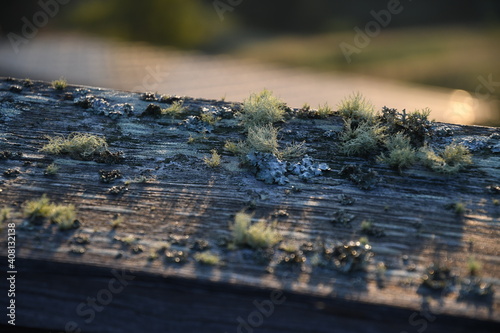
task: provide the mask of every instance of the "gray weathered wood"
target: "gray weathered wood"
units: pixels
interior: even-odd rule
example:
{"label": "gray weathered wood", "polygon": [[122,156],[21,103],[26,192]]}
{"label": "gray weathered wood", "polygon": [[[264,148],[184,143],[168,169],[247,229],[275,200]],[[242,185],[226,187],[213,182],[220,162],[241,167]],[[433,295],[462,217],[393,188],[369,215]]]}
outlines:
{"label": "gray weathered wood", "polygon": [[[270,301],[272,291],[280,291],[286,300],[261,319],[263,324],[246,331],[265,332],[413,332],[426,325],[426,332],[466,331],[488,332],[499,324],[499,230],[500,196],[488,187],[500,183],[500,154],[494,149],[496,128],[435,124],[453,131],[451,138],[436,134],[431,140],[488,142],[474,151],[474,166],[454,176],[443,176],[418,166],[400,174],[384,165],[363,159],[340,156],[335,138],[326,138],[325,132],[335,133],[342,129],[342,120],[335,116],[325,119],[292,119],[280,125],[282,142],[306,140],[310,155],[318,161],[328,163],[332,170],[308,184],[292,177],[286,186],[268,185],[260,181],[222,148],[226,140],[237,141],[245,137],[233,118],[221,120],[213,132],[204,136],[177,125],[182,119],[138,117],[150,103],[165,104],[140,100],[138,94],[93,88],[71,87],[60,93],[41,81],[16,93],[8,89],[13,85],[23,85],[19,80],[0,80],[0,151],[11,151],[15,156],[0,161],[0,173],[12,168],[21,171],[16,177],[4,176],[0,184],[0,207],[11,207],[14,215],[7,221],[16,223],[17,269],[17,325],[63,331],[67,323],[74,322],[85,332],[161,331],[182,332],[245,332],[237,318],[259,320],[254,302]],[[348,274],[312,265],[315,252],[307,253],[305,264],[276,265],[276,259],[284,253],[276,248],[270,262],[259,260],[264,254],[248,249],[228,250],[224,244],[231,236],[228,226],[237,211],[250,208],[256,218],[276,219],[278,229],[286,240],[316,244],[352,241],[364,236],[359,228],[363,220],[370,220],[386,234],[381,237],[368,236],[375,255],[366,271]],[[111,165],[40,153],[48,135],[69,135],[72,131],[106,135],[111,152],[124,151],[124,161]],[[75,204],[81,228],[60,232],[55,225],[30,226],[22,218],[22,204],[38,197],[46,193],[54,202]],[[471,256],[483,264],[481,278],[497,292],[490,298],[459,301],[459,280],[467,277],[467,261]],[[79,88],[113,103],[131,103],[135,115],[111,117],[74,105]],[[432,262],[448,265],[457,277],[457,286],[448,293],[432,292],[421,286],[421,277]],[[365,191],[338,175],[343,166],[350,163],[370,164],[384,180],[372,190]],[[79,305],[91,298],[108,296],[114,270],[134,276],[120,292],[112,293],[112,301],[87,324],[88,314],[78,313]],[[193,260],[195,241],[207,241],[211,251],[219,254],[225,265],[206,267]],[[237,110],[239,104],[186,98],[184,102],[191,114],[199,114],[200,107],[225,106]],[[160,248],[164,241],[188,253],[187,260],[180,264],[169,262]],[[202,160],[214,147],[223,154],[222,168],[208,168]],[[144,183],[129,183],[127,191],[119,195],[108,194],[108,189],[141,175],[152,178]],[[98,171],[119,169],[124,177],[108,184],[100,182]],[[2,232],[0,266],[6,272],[6,231]],[[350,223],[332,223],[339,211],[354,215]],[[57,176],[44,176],[44,167],[53,162],[60,166]],[[466,212],[460,216],[446,207],[457,202],[466,204]],[[131,247],[118,240],[131,235],[137,240]],[[112,230],[111,223],[119,214],[124,220],[118,228]],[[342,194],[351,197],[356,201],[348,206],[339,199]],[[376,268],[380,262],[386,263],[386,272]],[[150,260],[151,251],[159,253],[158,259]],[[190,136],[197,138],[194,143],[187,143]]]}

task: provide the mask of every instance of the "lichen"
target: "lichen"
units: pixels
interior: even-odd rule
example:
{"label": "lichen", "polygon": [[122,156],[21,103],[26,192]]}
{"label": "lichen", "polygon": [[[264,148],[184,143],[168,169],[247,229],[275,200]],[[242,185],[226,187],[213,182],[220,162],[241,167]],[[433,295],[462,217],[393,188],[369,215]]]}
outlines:
{"label": "lichen", "polygon": [[374,255],[369,244],[362,244],[359,242],[350,241],[349,243],[336,245],[332,247],[324,246],[323,253],[323,257],[326,261],[325,266],[334,268],[343,273],[349,273],[361,270],[365,270],[372,257]]}
{"label": "lichen", "polygon": [[45,194],[39,199],[25,202],[23,212],[24,216],[33,224],[41,224],[45,219],[58,225],[60,230],[66,230],[78,227],[78,223],[76,221],[76,211],[74,205],[60,205],[52,203]]}
{"label": "lichen", "polygon": [[357,165],[350,164],[345,166],[341,169],[340,174],[342,177],[347,178],[354,182],[360,188],[364,190],[368,190],[372,189],[379,183],[380,179],[379,175],[375,170]]}
{"label": "lichen", "polygon": [[463,145],[452,143],[443,150],[436,152],[429,147],[425,147],[420,150],[421,159],[426,166],[437,172],[447,174],[453,174],[460,171],[472,163],[472,157],[468,149]]}
{"label": "lichen", "polygon": [[284,103],[272,95],[272,91],[264,90],[262,92],[253,94],[243,102],[242,109],[238,116],[245,128],[248,128],[256,126],[262,126],[272,124],[283,120],[285,114]]}
{"label": "lichen", "polygon": [[325,163],[317,163],[310,157],[306,155],[303,159],[297,162],[293,163],[280,160],[276,155],[270,153],[252,152],[246,156],[247,163],[256,175],[256,178],[263,181],[268,184],[274,184],[285,185],[289,180],[287,176],[291,174],[298,176],[298,178],[304,181],[310,181],[315,177],[321,176],[324,171],[330,170],[329,166]]}
{"label": "lichen", "polygon": [[132,116],[134,113],[134,108],[131,104],[127,103],[122,103],[112,104],[107,101],[103,98],[96,97],[92,95],[84,95],[74,99],[74,104],[79,106],[85,109],[91,109],[100,115],[104,115],[109,117],[113,119],[116,119],[122,116]]}
{"label": "lichen", "polygon": [[281,236],[278,231],[275,231],[274,224],[262,219],[254,223],[251,223],[252,219],[251,215],[242,212],[238,212],[235,217],[234,222],[230,227],[232,231],[234,245],[247,246],[255,249],[272,247],[281,240]]}

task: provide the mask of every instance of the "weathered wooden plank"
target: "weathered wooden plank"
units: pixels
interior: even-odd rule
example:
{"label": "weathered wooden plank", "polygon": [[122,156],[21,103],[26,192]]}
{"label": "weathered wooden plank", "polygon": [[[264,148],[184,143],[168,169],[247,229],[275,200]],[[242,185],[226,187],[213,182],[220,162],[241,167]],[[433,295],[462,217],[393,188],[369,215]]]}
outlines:
{"label": "weathered wooden plank", "polygon": [[[110,332],[137,329],[176,331],[238,331],[238,317],[247,318],[255,310],[254,299],[266,300],[272,290],[281,290],[287,299],[255,331],[302,331],[330,332],[334,326],[338,332],[415,331],[426,324],[430,331],[468,331],[472,325],[485,332],[499,324],[499,305],[497,293],[482,299],[459,300],[459,280],[467,277],[467,259],[472,256],[483,265],[481,278],[497,291],[499,283],[498,244],[500,208],[498,204],[499,194],[488,188],[500,183],[500,155],[492,146],[498,145],[497,128],[436,124],[433,142],[459,140],[477,146],[472,167],[454,176],[443,176],[418,166],[401,174],[375,162],[339,155],[335,133],[342,129],[342,119],[334,116],[327,119],[291,119],[280,125],[282,142],[306,140],[309,153],[315,160],[328,163],[332,170],[306,184],[292,175],[287,185],[269,185],[259,181],[232,156],[221,149],[225,141],[243,139],[244,135],[232,116],[222,119],[211,133],[202,135],[178,125],[181,119],[138,117],[151,102],[139,100],[139,94],[73,86],[60,93],[41,81],[16,93],[10,88],[23,82],[2,80],[0,84],[0,151],[11,151],[14,155],[0,162],[0,171],[19,170],[17,177],[4,176],[0,188],[0,206],[12,207],[13,215],[8,221],[16,224],[18,269],[18,325],[63,331],[67,322],[74,321],[86,332]],[[227,242],[231,235],[228,226],[238,211],[251,208],[256,218],[277,219],[276,226],[285,239],[309,249],[303,264],[278,264],[284,250],[258,251],[244,248],[228,249]],[[356,240],[363,236],[361,226],[362,220],[371,220],[385,235],[368,236],[375,256],[364,272],[345,273],[313,264],[323,245]],[[123,151],[124,160],[112,165],[49,155],[39,151],[47,141],[45,135],[69,135],[72,131],[105,135],[111,152]],[[20,214],[25,201],[39,198],[44,193],[57,202],[75,204],[81,228],[60,232],[55,225],[32,226]],[[77,306],[103,289],[113,276],[113,270],[131,270],[134,278],[90,323],[85,323],[86,316],[75,312]],[[425,269],[433,262],[449,265],[457,277],[456,285],[446,293],[429,291],[421,285]],[[338,173],[349,163],[370,165],[383,179],[373,190],[362,190]],[[90,93],[113,104],[129,103],[135,108],[131,116],[106,115],[75,105],[74,99]],[[221,257],[225,265],[206,267],[196,262],[192,256],[199,251],[200,244],[206,244]],[[201,107],[218,106],[238,110],[239,104],[184,98],[189,114],[199,114]],[[189,253],[183,263],[170,262],[161,247],[164,242],[171,242],[171,249]],[[202,161],[214,147],[222,153],[222,168],[208,168]],[[100,182],[99,170],[118,169],[124,177],[108,184]],[[446,207],[457,202],[465,203],[466,211],[460,216]],[[45,167],[54,161],[60,168],[55,176],[44,176]],[[118,195],[109,194],[108,189],[115,186],[125,186],[128,190]],[[1,265],[6,265],[6,242],[2,240]],[[142,175],[149,179],[145,183],[124,182]],[[110,224],[119,215],[124,221],[114,230]],[[130,246],[120,240],[133,235]],[[198,139],[188,144],[190,136]],[[380,269],[382,261],[388,269]],[[169,104],[154,102],[165,107]]]}

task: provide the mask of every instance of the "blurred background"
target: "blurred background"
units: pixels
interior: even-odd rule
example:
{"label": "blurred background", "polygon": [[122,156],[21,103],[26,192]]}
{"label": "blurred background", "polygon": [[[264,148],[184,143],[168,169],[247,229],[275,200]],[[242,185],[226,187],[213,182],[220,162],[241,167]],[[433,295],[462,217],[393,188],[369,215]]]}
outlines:
{"label": "blurred background", "polygon": [[160,93],[240,101],[253,92],[268,88],[291,106],[300,107],[307,102],[313,107],[326,102],[334,107],[346,95],[359,90],[378,107],[387,106],[410,110],[431,107],[435,120],[465,124],[500,126],[500,2],[496,0],[469,1],[455,0],[405,0],[339,1],[317,0],[145,0],[141,1],[123,0],[27,0],[21,1],[3,0],[0,15],[0,76],[49,80],[65,77],[70,84],[81,84],[136,91],[156,91]]}

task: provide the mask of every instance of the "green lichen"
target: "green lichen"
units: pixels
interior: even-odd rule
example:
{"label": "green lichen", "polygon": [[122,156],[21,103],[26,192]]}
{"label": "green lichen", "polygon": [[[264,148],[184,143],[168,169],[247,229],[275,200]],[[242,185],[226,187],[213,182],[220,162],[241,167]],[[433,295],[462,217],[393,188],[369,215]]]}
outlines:
{"label": "green lichen", "polygon": [[243,103],[241,112],[238,115],[243,125],[247,129],[251,127],[258,126],[258,127],[275,123],[284,120],[285,111],[284,106],[285,104],[277,98],[273,96],[272,92],[264,89],[262,92],[253,94],[247,99]]}
{"label": "green lichen", "polygon": [[271,247],[278,243],[281,239],[280,233],[276,231],[274,227],[274,223],[270,223],[264,220],[260,220],[255,223],[251,224],[252,216],[245,213],[241,212],[236,214],[234,222],[231,226],[234,245],[247,246],[255,249]]}
{"label": "green lichen", "polygon": [[74,205],[58,205],[51,202],[45,194],[39,199],[25,202],[23,211],[24,217],[34,224],[40,224],[45,219],[49,220],[52,223],[58,224],[60,230],[73,229],[76,225],[75,221],[76,219],[76,211]]}

